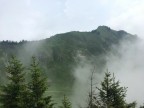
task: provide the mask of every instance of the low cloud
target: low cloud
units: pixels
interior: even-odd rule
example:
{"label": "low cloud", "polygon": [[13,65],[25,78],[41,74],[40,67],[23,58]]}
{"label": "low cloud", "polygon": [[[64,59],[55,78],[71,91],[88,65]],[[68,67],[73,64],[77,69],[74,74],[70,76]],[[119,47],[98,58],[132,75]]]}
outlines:
{"label": "low cloud", "polygon": [[120,45],[121,46],[114,46],[111,53],[108,54],[107,59],[107,67],[109,68],[110,72],[115,73],[117,81],[118,80],[120,80],[122,86],[128,87],[127,92],[127,96],[126,98],[128,102],[136,101],[139,104],[137,105],[142,105],[144,102],[144,88],[142,84],[144,75],[144,53],[143,46],[144,48],[144,43],[143,39],[141,42],[140,40],[136,42],[132,42],[132,43],[127,41],[123,41]]}

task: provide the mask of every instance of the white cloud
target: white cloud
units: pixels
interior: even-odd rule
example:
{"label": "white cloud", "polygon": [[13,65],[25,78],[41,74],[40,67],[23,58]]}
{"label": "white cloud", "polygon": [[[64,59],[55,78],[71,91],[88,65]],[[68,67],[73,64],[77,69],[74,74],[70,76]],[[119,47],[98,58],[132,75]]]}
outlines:
{"label": "white cloud", "polygon": [[108,21],[107,19],[107,25],[111,26],[112,28],[119,29],[123,29],[133,34],[136,34],[143,38],[144,38],[143,33],[144,35],[143,29],[142,29],[144,25],[143,21],[144,17],[143,13],[144,11],[144,1],[140,0],[135,1],[137,0],[130,1],[132,0],[127,0],[126,2],[122,0],[123,1],[118,0],[116,3],[116,7],[121,9],[118,9],[121,11],[117,12],[117,8],[116,10],[112,10],[112,14],[113,13],[110,17]]}
{"label": "white cloud", "polygon": [[39,16],[37,12],[32,10],[28,5],[27,7],[27,2],[23,1],[24,0],[16,1],[18,0],[15,0],[11,1],[3,1],[5,2],[0,1],[2,3],[0,11],[1,9],[0,15],[1,13],[0,22],[0,40],[6,39],[11,40],[16,40],[27,39],[31,39],[31,37],[34,37],[34,29],[37,19]]}
{"label": "white cloud", "polygon": [[112,53],[112,51],[107,57],[107,66],[111,72],[114,72],[116,76],[116,79],[120,80],[121,86],[129,87],[127,89],[126,101],[127,100],[129,102],[136,101],[138,105],[137,107],[143,104],[144,100],[143,95],[144,97],[144,87],[140,85],[143,81],[144,71],[143,73],[144,67],[144,62],[143,64],[144,58],[144,49],[143,51],[144,44],[144,40],[135,42],[132,44],[126,41],[124,43],[124,41],[118,46],[120,47],[114,46],[113,48],[113,52],[117,52],[118,53],[117,55]]}
{"label": "white cloud", "polygon": [[143,35],[143,29],[142,29],[144,25],[143,21],[144,15],[143,16],[144,8],[144,1],[140,0],[60,0],[62,1],[56,0],[45,0],[41,1],[37,0],[0,0],[0,40],[19,40],[24,39],[28,40],[44,38],[48,37],[54,34],[64,32],[76,30],[76,31],[80,30],[81,31],[87,31],[98,28],[97,27],[97,26],[102,25],[107,25],[111,27],[113,29],[123,29],[131,33],[137,34],[141,36]]}

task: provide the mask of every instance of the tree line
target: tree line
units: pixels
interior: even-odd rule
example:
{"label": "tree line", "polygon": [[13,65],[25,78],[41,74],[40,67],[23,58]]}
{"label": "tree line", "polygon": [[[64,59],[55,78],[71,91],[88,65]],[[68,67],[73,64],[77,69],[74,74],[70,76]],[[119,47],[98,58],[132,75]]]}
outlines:
{"label": "tree line", "polygon": [[[48,96],[45,92],[48,90],[47,79],[47,78],[42,75],[42,72],[37,61],[35,57],[32,57],[32,61],[30,66],[28,70],[29,70],[30,74],[30,79],[27,83],[25,76],[25,69],[22,63],[14,57],[12,57],[9,61],[5,68],[8,81],[7,84],[1,85],[0,90],[0,107],[3,108],[56,108],[54,101],[52,100],[52,96]],[[107,71],[103,80],[101,83],[100,87],[96,87],[93,91],[92,85],[93,87],[93,78],[92,80],[93,74],[92,74],[91,78],[91,89],[89,95],[89,100],[87,106],[84,108],[136,108],[136,102],[128,103],[125,100],[127,88],[126,87],[122,87],[120,86],[120,82],[115,80],[115,76],[114,75],[112,76],[110,72]],[[62,105],[57,108],[72,108],[72,104],[66,96],[64,96],[64,97],[61,104]],[[144,106],[140,106],[140,108],[144,108]],[[97,90],[97,92],[94,91]]]}

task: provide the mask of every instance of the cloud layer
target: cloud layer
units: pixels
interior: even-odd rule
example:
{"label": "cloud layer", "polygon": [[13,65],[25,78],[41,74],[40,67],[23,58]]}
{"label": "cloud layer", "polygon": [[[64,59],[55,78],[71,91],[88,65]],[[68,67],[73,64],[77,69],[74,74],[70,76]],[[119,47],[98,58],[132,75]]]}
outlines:
{"label": "cloud layer", "polygon": [[144,45],[144,41],[138,41],[133,43],[133,44],[126,41],[126,42],[123,41],[119,47],[115,46],[114,48],[113,46],[113,52],[118,52],[115,54],[116,53],[112,53],[108,54],[107,59],[107,68],[109,68],[109,72],[110,71],[116,74],[116,79],[120,80],[120,84],[123,86],[128,87],[127,89],[127,93],[126,100],[129,102],[135,101],[139,104],[137,105],[143,105],[144,101],[143,94],[144,96],[144,87],[142,85],[144,74],[144,62],[143,64],[144,58],[144,51],[143,49]]}
{"label": "cloud layer", "polygon": [[142,0],[90,0],[92,1],[86,0],[41,0],[43,1],[37,0],[0,0],[0,40],[13,40],[18,41],[23,39],[28,40],[40,39],[49,37],[52,35],[63,32],[72,31],[76,30],[77,31],[87,31],[95,29],[100,25],[107,25],[116,30],[123,29],[131,33],[136,34],[142,37],[143,37],[143,32],[144,30],[142,29],[144,25],[143,21],[144,15],[143,16],[144,8],[144,1]]}

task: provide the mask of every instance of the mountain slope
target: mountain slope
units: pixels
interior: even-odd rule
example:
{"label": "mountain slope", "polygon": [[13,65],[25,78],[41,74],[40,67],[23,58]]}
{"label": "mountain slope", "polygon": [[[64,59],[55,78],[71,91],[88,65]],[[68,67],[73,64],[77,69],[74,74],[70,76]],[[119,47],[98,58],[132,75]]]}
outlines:
{"label": "mountain slope", "polygon": [[5,76],[5,73],[3,69],[4,66],[10,56],[13,55],[17,56],[25,65],[26,66],[30,64],[30,60],[32,56],[36,56],[37,57],[44,72],[44,74],[48,76],[50,81],[52,84],[63,88],[63,86],[72,87],[71,85],[75,82],[75,78],[73,75],[74,70],[80,63],[82,59],[83,58],[84,58],[91,64],[95,65],[99,68],[98,72],[101,72],[103,67],[104,67],[106,60],[105,61],[105,56],[110,50],[112,45],[117,45],[123,40],[136,41],[137,37],[126,32],[121,30],[122,31],[117,31],[113,30],[108,27],[104,26],[99,26],[97,29],[90,32],[81,32],[75,31],[56,35],[46,39],[38,41],[28,41],[14,42],[6,41],[0,42],[0,60],[1,76],[2,76],[0,80],[3,81]]}

